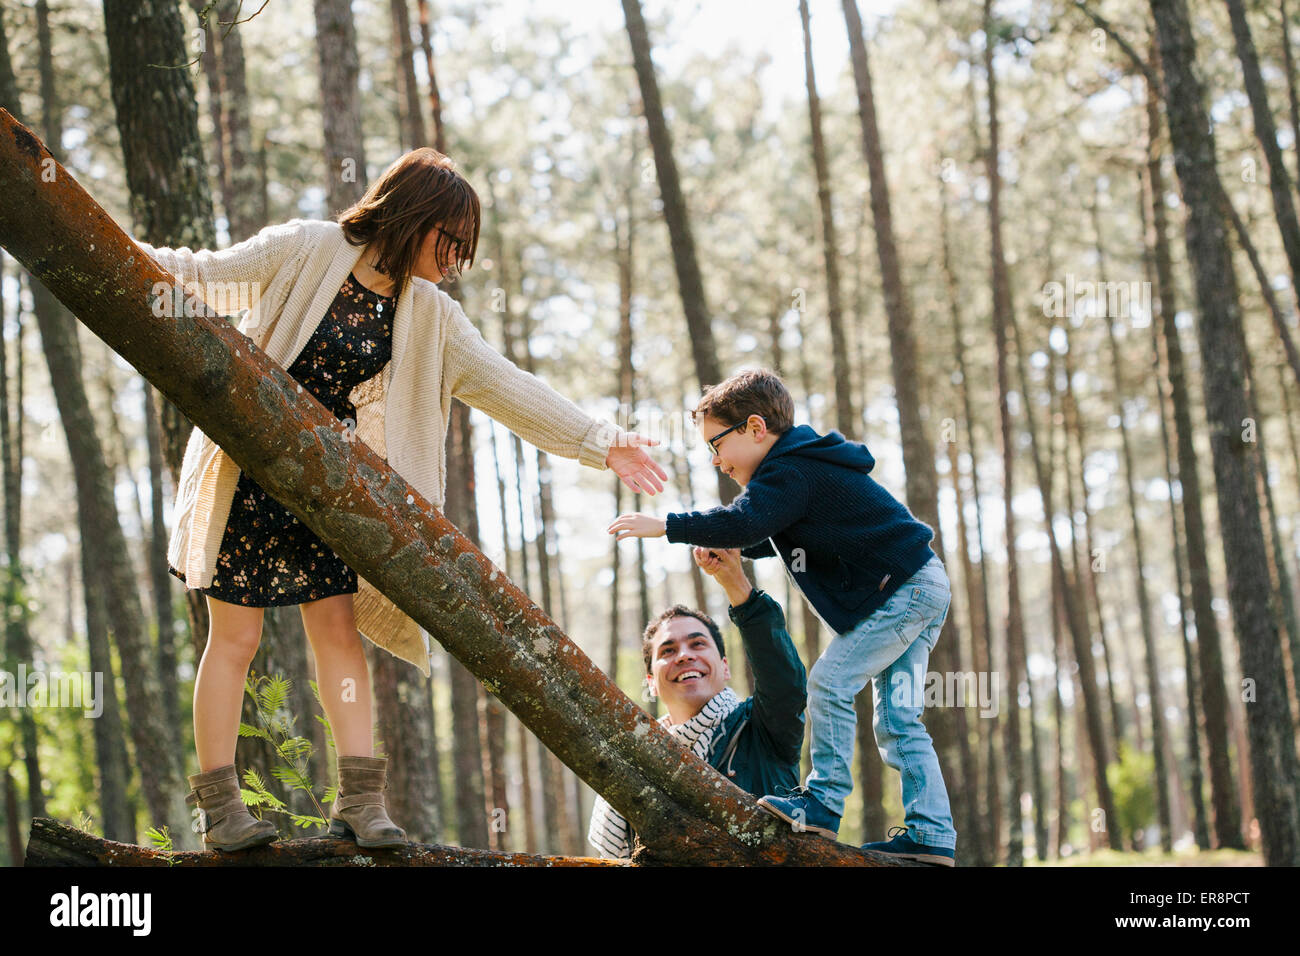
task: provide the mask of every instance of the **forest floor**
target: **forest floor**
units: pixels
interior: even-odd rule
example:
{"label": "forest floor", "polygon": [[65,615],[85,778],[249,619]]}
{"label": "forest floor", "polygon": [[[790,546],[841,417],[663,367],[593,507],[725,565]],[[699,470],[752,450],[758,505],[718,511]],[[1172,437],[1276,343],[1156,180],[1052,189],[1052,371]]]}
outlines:
{"label": "forest floor", "polygon": [[1263,866],[1262,856],[1257,852],[1230,850],[1201,851],[1194,847],[1188,849],[1165,853],[1157,849],[1137,852],[1132,851],[1126,852],[1107,850],[1079,854],[1059,860],[1040,862],[1036,860],[1026,859],[1025,866],[1058,867],[1240,867]]}

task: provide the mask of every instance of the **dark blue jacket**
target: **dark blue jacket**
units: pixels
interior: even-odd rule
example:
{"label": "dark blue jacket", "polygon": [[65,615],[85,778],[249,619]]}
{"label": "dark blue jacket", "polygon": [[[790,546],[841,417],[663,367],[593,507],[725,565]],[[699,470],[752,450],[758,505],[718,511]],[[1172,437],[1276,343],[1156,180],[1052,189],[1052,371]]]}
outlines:
{"label": "dark blue jacket", "polygon": [[798,425],[781,435],[759,464],[744,491],[728,505],[702,512],[674,513],[666,516],[666,535],[669,541],[709,547],[741,548],[744,557],[755,558],[779,555],[796,583],[825,623],[839,634],[848,632],[873,612],[935,554],[929,546],[933,531],[868,475],[876,462],[863,443],[848,441],[836,430],[821,436],[808,425]]}
{"label": "dark blue jacket", "polygon": [[730,618],[737,625],[754,677],[754,693],[728,715],[712,740],[707,762],[738,786],[756,796],[776,794],[798,785],[800,756],[804,732],[803,712],[806,704],[806,671],[785,625],[785,618],[779,603],[757,587],[743,604],[728,609]]}

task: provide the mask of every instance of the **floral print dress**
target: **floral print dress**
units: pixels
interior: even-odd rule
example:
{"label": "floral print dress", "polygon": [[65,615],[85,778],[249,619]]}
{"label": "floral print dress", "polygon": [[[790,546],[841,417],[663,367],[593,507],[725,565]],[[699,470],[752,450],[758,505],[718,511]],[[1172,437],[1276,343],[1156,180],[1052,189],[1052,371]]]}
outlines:
{"label": "floral print dress", "polygon": [[[254,607],[292,605],[358,591],[357,575],[331,548],[286,508],[268,494],[246,473],[240,473],[211,586],[200,591],[219,600]],[[356,409],[347,398],[352,389],[380,372],[391,358],[391,327],[397,299],[370,291],[350,274],[303,350],[287,371],[340,420],[356,419]],[[184,581],[184,574],[169,567],[170,572]]]}

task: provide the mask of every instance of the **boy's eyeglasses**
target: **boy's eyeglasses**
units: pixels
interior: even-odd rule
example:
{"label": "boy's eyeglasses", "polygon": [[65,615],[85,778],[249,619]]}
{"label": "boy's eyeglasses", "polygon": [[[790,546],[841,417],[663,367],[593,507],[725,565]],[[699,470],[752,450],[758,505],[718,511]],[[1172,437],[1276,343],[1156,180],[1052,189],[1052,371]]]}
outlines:
{"label": "boy's eyeglasses", "polygon": [[708,440],[707,444],[713,454],[716,456],[720,455],[716,444],[724,437],[731,432],[744,427],[748,421],[742,421],[717,434]]}

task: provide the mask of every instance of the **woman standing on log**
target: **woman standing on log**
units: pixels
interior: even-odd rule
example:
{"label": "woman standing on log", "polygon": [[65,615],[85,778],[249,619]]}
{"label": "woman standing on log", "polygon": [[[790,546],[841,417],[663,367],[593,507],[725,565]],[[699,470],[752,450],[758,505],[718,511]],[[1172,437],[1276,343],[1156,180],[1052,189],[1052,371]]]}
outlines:
{"label": "woman standing on log", "polygon": [[[197,281],[199,290],[237,286],[254,303],[238,327],[283,368],[438,508],[444,503],[447,425],[453,396],[485,412],[537,447],[597,469],[612,468],[633,491],[656,494],[667,474],[639,446],[658,443],[596,420],[488,346],[461,308],[435,284],[473,265],[480,225],[479,197],[446,156],[423,147],[401,156],[337,222],[293,220],[220,252],[140,247],[184,284]],[[359,634],[429,674],[429,650],[419,626],[380,594],[196,428],[190,436],[180,476],[168,557],[172,573],[207,596],[211,630],[195,682],[194,727],[200,773],[189,777],[206,848],[233,851],[274,841],[275,824],[253,818],[241,800],[234,756],[245,678],[260,642],[264,607],[298,604],[313,652],[322,702],[332,728],[338,754],[339,790],[331,809],[330,832],[365,847],[403,846],[407,835],[388,818],[383,799],[387,759],[373,757],[369,674]]]}

